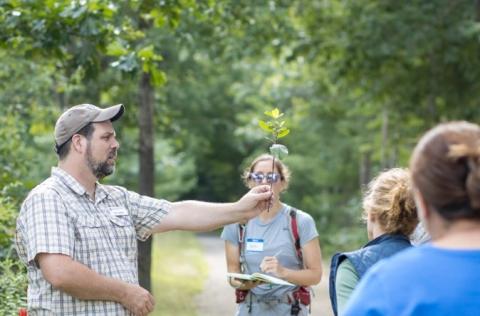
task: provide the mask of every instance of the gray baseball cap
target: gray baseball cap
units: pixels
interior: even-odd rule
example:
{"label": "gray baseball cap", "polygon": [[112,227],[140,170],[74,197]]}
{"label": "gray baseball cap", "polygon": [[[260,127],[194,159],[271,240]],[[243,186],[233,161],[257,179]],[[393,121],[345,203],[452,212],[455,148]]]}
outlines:
{"label": "gray baseball cap", "polygon": [[91,104],[80,104],[70,108],[61,115],[58,119],[55,126],[55,141],[57,149],[70,140],[73,135],[77,133],[88,124],[92,122],[114,121],[120,118],[124,112],[124,105],[119,104],[103,109]]}

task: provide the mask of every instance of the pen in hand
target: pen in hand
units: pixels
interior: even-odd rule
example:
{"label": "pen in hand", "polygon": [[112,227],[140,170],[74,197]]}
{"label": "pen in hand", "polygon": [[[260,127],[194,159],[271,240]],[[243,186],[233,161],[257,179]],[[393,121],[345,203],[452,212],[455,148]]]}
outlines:
{"label": "pen in hand", "polygon": [[279,260],[275,257],[277,257],[282,253],[282,248],[273,255],[271,256],[266,256],[262,261],[259,267],[260,267],[260,271],[267,273],[269,272],[267,268],[273,260],[273,258],[277,259],[277,261]]}
{"label": "pen in hand", "polygon": [[280,255],[282,251],[283,250],[280,250],[276,252],[273,256],[274,257],[276,257]]}
{"label": "pen in hand", "polygon": [[262,268],[265,261],[271,261],[274,256],[275,258],[281,254],[282,252],[282,250],[278,250],[280,251],[277,251],[274,255],[265,257],[261,264],[260,263],[260,268],[263,272],[263,268]]}

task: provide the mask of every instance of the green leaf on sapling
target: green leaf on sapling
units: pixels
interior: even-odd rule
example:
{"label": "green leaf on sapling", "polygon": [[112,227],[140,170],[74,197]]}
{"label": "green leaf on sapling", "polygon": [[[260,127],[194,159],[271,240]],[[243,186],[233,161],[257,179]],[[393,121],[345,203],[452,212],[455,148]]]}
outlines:
{"label": "green leaf on sapling", "polygon": [[282,127],[279,132],[277,136],[277,138],[281,138],[287,136],[289,134],[290,130],[288,128]]}
{"label": "green leaf on sapling", "polygon": [[273,119],[277,119],[283,116],[283,113],[280,112],[278,108],[274,108],[272,111],[268,111],[264,112],[264,114],[273,118]]}
{"label": "green leaf on sapling", "polygon": [[281,144],[274,144],[270,147],[270,151],[271,155],[278,159],[281,159],[288,155],[288,148],[285,146]]}
{"label": "green leaf on sapling", "polygon": [[272,124],[269,124],[262,120],[259,121],[259,126],[264,130],[268,132],[272,132],[274,130],[269,126]]}

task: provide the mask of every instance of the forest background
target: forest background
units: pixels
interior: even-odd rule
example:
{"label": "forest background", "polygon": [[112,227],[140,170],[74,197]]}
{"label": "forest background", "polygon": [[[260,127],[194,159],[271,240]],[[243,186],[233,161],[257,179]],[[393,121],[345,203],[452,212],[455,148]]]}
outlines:
{"label": "forest background", "polygon": [[[395,166],[407,166],[411,150],[422,133],[439,122],[462,119],[478,122],[480,111],[480,1],[466,0],[403,1],[341,0],[251,1],[243,0],[152,0],[120,1],[98,0],[63,1],[0,0],[0,275],[0,301],[6,302],[5,311],[25,299],[25,269],[19,265],[12,247],[12,238],[19,206],[29,190],[49,175],[51,166],[56,164],[52,137],[55,119],[69,106],[81,103],[91,103],[102,106],[122,103],[126,105],[126,115],[116,127],[121,146],[117,172],[104,182],[118,184],[141,193],[172,200],[195,199],[214,201],[233,201],[246,191],[239,176],[251,157],[268,150],[268,145],[258,125],[264,111],[277,107],[285,114],[291,134],[282,140],[291,153],[285,160],[293,172],[292,183],[282,200],[308,212],[315,218],[324,253],[359,247],[366,239],[364,225],[360,222],[362,188],[381,170]],[[149,243],[140,245],[141,283],[149,287]]]}

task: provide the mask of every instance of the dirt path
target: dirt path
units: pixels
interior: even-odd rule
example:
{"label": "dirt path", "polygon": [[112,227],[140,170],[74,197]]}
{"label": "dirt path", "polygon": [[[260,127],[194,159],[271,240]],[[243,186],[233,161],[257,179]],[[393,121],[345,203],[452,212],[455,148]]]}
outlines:
{"label": "dirt path", "polygon": [[215,316],[222,316],[235,315],[236,305],[234,299],[234,291],[228,284],[226,278],[226,265],[224,253],[224,242],[217,236],[198,234],[198,238],[204,250],[205,259],[209,267],[209,274],[202,293],[195,298],[197,307],[198,315]]}
{"label": "dirt path", "polygon": [[[234,302],[234,291],[227,283],[225,275],[226,273],[226,266],[224,254],[224,242],[217,236],[199,234],[198,238],[204,250],[205,258],[209,266],[209,275],[202,293],[195,298],[197,307],[198,315],[215,316],[227,316],[235,314],[236,306]],[[328,295],[328,270],[325,270],[320,284],[314,287],[315,295],[312,306],[312,315],[327,316],[333,315],[331,311]],[[328,264],[324,263],[324,269],[328,269]]]}

